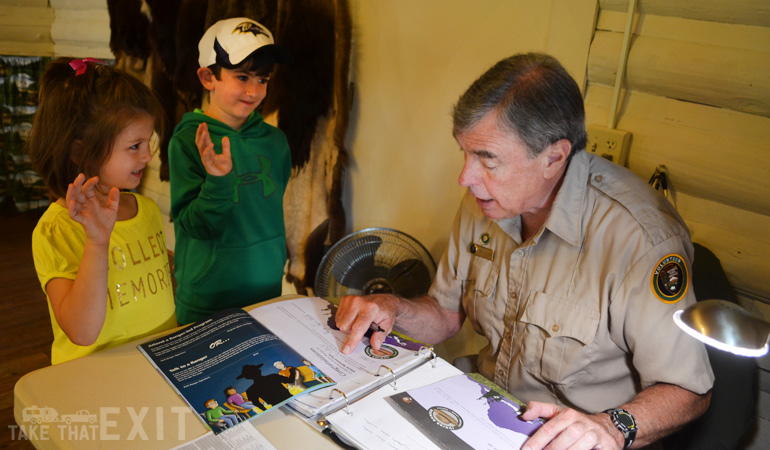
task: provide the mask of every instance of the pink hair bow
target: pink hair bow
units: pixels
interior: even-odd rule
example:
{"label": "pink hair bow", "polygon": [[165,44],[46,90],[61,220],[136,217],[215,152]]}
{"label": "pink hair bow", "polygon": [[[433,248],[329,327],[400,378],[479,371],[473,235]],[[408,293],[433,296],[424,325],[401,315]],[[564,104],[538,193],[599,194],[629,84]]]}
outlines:
{"label": "pink hair bow", "polygon": [[81,75],[86,72],[88,62],[92,62],[100,64],[107,64],[103,61],[98,59],[88,57],[88,58],[79,59],[75,59],[71,60],[69,64],[75,72],[75,76]]}

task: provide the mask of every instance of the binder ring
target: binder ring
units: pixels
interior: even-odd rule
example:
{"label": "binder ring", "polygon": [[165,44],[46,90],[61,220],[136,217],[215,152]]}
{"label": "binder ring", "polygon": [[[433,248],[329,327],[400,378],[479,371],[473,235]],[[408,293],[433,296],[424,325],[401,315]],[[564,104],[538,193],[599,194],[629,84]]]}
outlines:
{"label": "binder ring", "polygon": [[433,348],[428,346],[422,346],[418,351],[418,355],[422,357],[428,354],[430,355],[431,363],[432,367],[435,368],[437,363],[437,356]]}
{"label": "binder ring", "polygon": [[334,388],[331,392],[329,398],[330,401],[333,397],[333,394],[336,392],[341,393],[345,402],[345,411],[348,415],[352,415],[352,413],[349,408],[349,403],[345,393],[342,391],[338,389]]}
{"label": "binder ring", "polygon": [[392,386],[395,391],[397,388],[396,378],[394,373],[388,366],[384,365],[380,365],[375,376],[379,377],[381,369],[384,368],[390,371],[391,375],[393,378]]}

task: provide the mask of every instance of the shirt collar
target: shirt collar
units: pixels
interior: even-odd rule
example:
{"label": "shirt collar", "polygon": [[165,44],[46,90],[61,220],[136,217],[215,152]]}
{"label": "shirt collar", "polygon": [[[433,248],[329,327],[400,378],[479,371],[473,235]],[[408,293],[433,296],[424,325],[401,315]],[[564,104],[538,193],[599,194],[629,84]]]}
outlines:
{"label": "shirt collar", "polygon": [[579,246],[583,238],[583,231],[582,221],[587,195],[588,183],[590,172],[588,154],[584,151],[578,151],[571,159],[561,186],[552,206],[551,212],[545,224],[546,228],[571,245]]}

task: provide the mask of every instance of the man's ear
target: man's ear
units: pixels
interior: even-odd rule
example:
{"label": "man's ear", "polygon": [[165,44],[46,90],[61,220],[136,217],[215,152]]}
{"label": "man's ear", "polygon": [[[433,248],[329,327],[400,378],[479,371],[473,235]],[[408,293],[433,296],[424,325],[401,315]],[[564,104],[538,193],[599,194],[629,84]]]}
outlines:
{"label": "man's ear", "polygon": [[202,67],[197,70],[198,77],[205,89],[210,90],[213,88],[213,84],[215,79],[215,77],[211,69],[207,67]]}
{"label": "man's ear", "polygon": [[544,175],[548,178],[560,175],[565,167],[572,147],[571,142],[566,139],[562,139],[550,145],[544,150],[545,154],[544,163]]}

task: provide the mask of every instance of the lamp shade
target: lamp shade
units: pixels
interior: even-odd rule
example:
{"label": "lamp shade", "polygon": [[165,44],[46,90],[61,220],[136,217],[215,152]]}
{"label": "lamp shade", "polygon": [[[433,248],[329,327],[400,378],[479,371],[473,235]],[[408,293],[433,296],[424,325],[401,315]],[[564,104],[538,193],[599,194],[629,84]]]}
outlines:
{"label": "lamp shade", "polygon": [[714,299],[700,301],[684,309],[675,312],[673,318],[677,325],[685,332],[708,345],[743,356],[758,357],[768,354],[770,335],[770,323],[755,317],[746,310],[735,304],[727,301]]}

